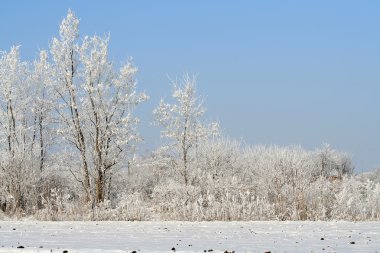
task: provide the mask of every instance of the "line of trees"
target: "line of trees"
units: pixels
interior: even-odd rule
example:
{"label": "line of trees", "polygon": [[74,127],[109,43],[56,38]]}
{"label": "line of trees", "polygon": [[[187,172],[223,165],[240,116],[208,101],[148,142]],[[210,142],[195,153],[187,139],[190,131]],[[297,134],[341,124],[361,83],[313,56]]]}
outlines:
{"label": "line of trees", "polygon": [[141,139],[137,130],[139,120],[134,114],[135,108],[149,98],[146,94],[137,91],[135,77],[137,69],[130,60],[116,71],[108,56],[109,37],[90,36],[79,37],[79,20],[70,10],[60,26],[59,37],[52,40],[48,51],[42,50],[33,63],[20,60],[19,47],[13,47],[7,52],[0,53],[0,215],[18,216],[32,215],[40,219],[112,219],[116,220],[169,219],[193,220],[312,219],[378,219],[380,215],[380,187],[376,177],[363,179],[353,176],[353,165],[349,156],[326,145],[315,151],[307,151],[299,147],[251,147],[222,137],[217,123],[206,124],[201,120],[205,110],[202,97],[197,96],[195,78],[187,75],[173,83],[173,98],[171,104],[162,100],[153,112],[155,124],[160,127],[164,145],[146,156],[139,156],[135,153],[136,145]]}

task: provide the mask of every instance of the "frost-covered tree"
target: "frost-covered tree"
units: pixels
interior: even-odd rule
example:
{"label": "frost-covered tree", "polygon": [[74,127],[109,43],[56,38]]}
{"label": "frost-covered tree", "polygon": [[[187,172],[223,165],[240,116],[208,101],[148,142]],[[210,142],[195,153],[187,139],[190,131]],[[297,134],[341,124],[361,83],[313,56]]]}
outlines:
{"label": "frost-covered tree", "polygon": [[33,103],[30,104],[33,116],[33,148],[36,149],[36,154],[39,170],[42,172],[46,166],[46,160],[48,149],[53,143],[54,137],[54,133],[52,125],[55,121],[52,117],[52,109],[53,105],[52,100],[52,91],[51,87],[53,82],[51,65],[48,61],[48,53],[44,50],[40,52],[38,60],[34,61],[33,68],[29,80],[32,86],[32,90],[31,94],[33,97]]}
{"label": "frost-covered tree", "polygon": [[81,121],[80,108],[80,91],[78,91],[78,86],[74,81],[81,81],[78,75],[79,59],[79,45],[76,43],[79,36],[79,20],[70,10],[67,16],[62,22],[60,26],[60,38],[54,38],[51,47],[51,52],[54,61],[53,65],[54,69],[55,87],[54,87],[57,98],[56,103],[56,110],[59,115],[59,119],[61,124],[60,129],[60,134],[79,151],[80,155],[82,174],[81,179],[78,179],[81,183],[86,194],[86,201],[90,201],[91,195],[89,164],[83,124]]}
{"label": "frost-covered tree", "polygon": [[316,164],[319,169],[319,172],[317,176],[325,176],[323,177],[337,176],[342,177],[343,175],[352,174],[354,167],[350,157],[347,153],[341,152],[331,148],[329,144],[324,143],[321,148],[318,149],[315,153],[316,160]]}
{"label": "frost-covered tree", "polygon": [[166,103],[162,98],[157,108],[155,108],[153,112],[156,124],[157,124],[164,128],[161,132],[161,137],[169,139],[172,141],[172,146],[179,157],[182,169],[181,173],[186,185],[189,183],[188,172],[189,153],[195,147],[197,143],[219,133],[219,127],[217,123],[213,123],[209,125],[203,124],[201,120],[205,110],[202,104],[202,99],[196,95],[196,91],[195,78],[185,74],[178,84],[178,82],[174,82],[174,91],[172,95],[176,103],[172,104]]}
{"label": "frost-covered tree", "polygon": [[[1,89],[2,117],[1,117],[3,129],[3,138],[7,143],[7,149],[12,156],[15,156],[19,145],[25,133],[26,129],[20,130],[17,127],[25,126],[26,120],[22,112],[28,109],[28,105],[31,99],[27,97],[27,92],[29,88],[26,84],[27,72],[27,65],[25,62],[21,62],[19,55],[19,47],[12,47],[9,53],[3,53],[1,60],[0,78],[1,84]],[[18,125],[19,121],[25,124]]]}
{"label": "frost-covered tree", "polygon": [[62,22],[60,28],[60,38],[54,38],[51,47],[51,53],[54,59],[56,103],[56,109],[60,125],[60,134],[71,146],[68,150],[76,149],[81,159],[81,176],[75,169],[71,172],[82,185],[88,202],[92,198],[91,174],[94,174],[95,188],[95,202],[101,202],[105,199],[106,183],[110,180],[113,168],[120,166],[128,160],[132,145],[140,139],[136,130],[137,118],[133,116],[133,111],[136,106],[148,98],[144,93],[137,93],[136,88],[135,74],[137,70],[130,61],[115,72],[112,64],[107,58],[108,48],[108,38],[92,37],[85,37],[80,45],[79,40],[79,20],[70,10],[67,16]]}
{"label": "frost-covered tree", "polygon": [[29,80],[29,74],[28,63],[20,61],[19,52],[19,47],[12,47],[9,52],[3,52],[0,57],[0,127],[0,141],[1,153],[0,166],[2,171],[1,176],[2,197],[6,196],[3,202],[9,203],[7,208],[16,211],[26,208],[26,202],[34,190],[29,188],[35,183],[31,180],[34,178],[35,168],[33,161],[35,153],[35,145],[36,141],[33,137],[33,131],[31,130],[33,125],[33,115],[32,106],[34,97],[30,96],[31,92],[31,86]]}
{"label": "frost-covered tree", "polygon": [[26,76],[26,64],[21,62],[19,56],[19,47],[12,47],[10,52],[3,52],[0,59],[0,97],[1,109],[0,113],[1,131],[1,164],[2,198],[2,203],[11,202],[17,210],[21,205],[23,192],[22,185],[24,182],[24,173],[20,154],[22,154],[22,135],[24,135],[26,130],[21,123],[23,121],[23,116],[20,112],[21,106],[25,109],[20,98],[21,84]]}
{"label": "frost-covered tree", "polygon": [[104,200],[104,187],[108,176],[108,183],[112,174],[107,174],[116,166],[122,164],[126,165],[131,158],[134,143],[140,140],[136,130],[138,119],[133,115],[133,111],[136,106],[147,99],[145,93],[136,93],[136,82],[134,77],[138,69],[130,62],[120,68],[118,72],[113,71],[112,67],[112,63],[107,60],[108,39],[102,39],[98,37],[94,37],[85,39],[81,49],[81,57],[84,67],[85,82],[83,87],[86,92],[84,97],[83,104],[87,113],[86,118],[88,125],[89,146],[92,151],[90,155],[97,174],[96,185],[96,197],[98,202]]}
{"label": "frost-covered tree", "polygon": [[1,125],[0,133],[2,137],[0,142],[1,152],[1,167],[3,171],[4,181],[2,181],[3,191],[11,201],[2,200],[9,203],[8,209],[16,208],[16,210],[30,208],[34,208],[38,205],[38,201],[40,193],[41,174],[45,167],[45,162],[48,151],[47,150],[51,142],[51,134],[47,131],[52,121],[50,112],[51,104],[48,103],[49,92],[48,87],[51,81],[49,64],[47,62],[47,52],[41,51],[39,59],[35,61],[33,65],[21,61],[19,55],[19,47],[12,47],[10,51],[2,54],[0,62],[0,83],[1,87],[0,91],[1,117],[0,121]]}

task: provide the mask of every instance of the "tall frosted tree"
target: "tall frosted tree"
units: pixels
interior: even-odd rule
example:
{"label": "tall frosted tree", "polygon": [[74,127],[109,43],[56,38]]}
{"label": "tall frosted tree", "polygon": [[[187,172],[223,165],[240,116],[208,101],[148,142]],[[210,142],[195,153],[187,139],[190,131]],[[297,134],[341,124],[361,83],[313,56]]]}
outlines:
{"label": "tall frosted tree", "polygon": [[191,77],[187,74],[185,74],[180,81],[173,84],[174,88],[172,96],[175,102],[172,104],[166,103],[162,98],[157,108],[155,108],[153,112],[156,124],[162,127],[161,137],[166,138],[173,142],[169,145],[173,147],[177,154],[181,165],[181,173],[186,185],[189,183],[188,166],[191,150],[194,149],[197,143],[219,133],[219,127],[217,123],[213,123],[209,125],[202,123],[201,119],[205,111],[205,109],[202,104],[202,99],[196,93],[196,88],[195,77]]}
{"label": "tall frosted tree", "polygon": [[1,174],[1,190],[0,197],[7,195],[8,200],[2,200],[8,203],[7,209],[11,211],[18,211],[26,207],[26,203],[36,196],[31,196],[35,189],[35,184],[34,180],[37,167],[34,162],[36,153],[38,149],[36,144],[37,140],[34,136],[33,125],[34,127],[34,114],[33,105],[35,101],[34,96],[30,96],[32,93],[31,71],[28,64],[20,60],[19,51],[19,47],[12,47],[9,52],[3,52],[0,56],[0,138],[1,155],[0,162]]}
{"label": "tall frosted tree", "polygon": [[[55,77],[56,107],[60,124],[60,134],[79,154],[81,160],[80,171],[72,169],[71,172],[83,187],[87,201],[94,200],[101,203],[105,198],[107,180],[111,180],[112,169],[122,166],[128,159],[134,143],[140,139],[135,128],[139,120],[133,116],[133,111],[136,106],[147,99],[146,94],[136,92],[136,82],[134,77],[137,70],[130,61],[121,67],[119,71],[114,71],[113,64],[107,59],[108,49],[108,38],[103,38],[96,36],[90,37],[86,36],[80,45],[79,40],[79,20],[70,10],[67,16],[62,22],[60,28],[60,37],[52,40],[51,53],[54,59]],[[91,174],[94,175],[94,186],[91,185]]]}
{"label": "tall frosted tree", "polygon": [[86,201],[90,201],[91,197],[90,177],[89,170],[89,164],[87,156],[87,147],[85,141],[84,126],[81,121],[79,96],[78,85],[74,82],[79,79],[79,45],[76,43],[79,36],[79,20],[70,10],[67,16],[62,22],[60,26],[60,38],[54,38],[51,47],[51,52],[54,62],[53,64],[55,77],[55,91],[57,95],[57,100],[56,111],[58,112],[61,125],[60,134],[79,151],[81,161],[82,177],[76,177],[81,183],[86,194]]}
{"label": "tall frosted tree", "polygon": [[54,123],[54,119],[52,117],[52,91],[51,89],[53,81],[52,76],[52,69],[48,59],[48,54],[46,51],[42,50],[39,55],[39,59],[34,61],[34,62],[29,81],[32,85],[30,94],[34,97],[31,104],[30,103],[33,117],[33,131],[32,135],[33,141],[33,147],[35,150],[36,163],[41,173],[46,166],[46,160],[48,148],[53,143],[54,135],[52,127],[52,123]]}

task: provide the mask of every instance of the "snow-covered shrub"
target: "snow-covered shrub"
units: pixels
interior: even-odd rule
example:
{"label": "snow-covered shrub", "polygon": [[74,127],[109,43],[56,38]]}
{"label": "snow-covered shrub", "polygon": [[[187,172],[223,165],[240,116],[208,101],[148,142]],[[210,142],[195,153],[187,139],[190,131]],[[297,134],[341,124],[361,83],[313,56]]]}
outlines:
{"label": "snow-covered shrub", "polygon": [[198,210],[194,209],[194,203],[196,203],[199,197],[200,192],[200,188],[189,185],[185,185],[177,182],[173,180],[167,180],[166,183],[157,185],[154,189],[152,196],[154,205],[161,217],[165,219],[188,220],[197,220],[197,216],[194,214],[198,212]]}
{"label": "snow-covered shrub", "polygon": [[247,156],[250,162],[249,168],[254,176],[253,184],[255,184],[257,197],[263,197],[273,204],[275,209],[275,216],[279,219],[305,219],[307,210],[306,195],[308,187],[312,180],[314,171],[311,154],[299,147],[275,147],[277,146],[267,147],[260,146],[249,150]]}
{"label": "snow-covered shrub", "polygon": [[315,176],[323,176],[327,177],[335,175],[341,177],[344,175],[349,175],[353,173],[354,167],[350,157],[347,153],[338,151],[331,148],[330,145],[325,143],[322,147],[314,152],[314,159],[318,174]]}
{"label": "snow-covered shrub", "polygon": [[328,220],[334,218],[332,213],[333,205],[336,201],[335,193],[337,189],[335,188],[341,183],[339,182],[333,183],[328,181],[323,177],[318,177],[315,181],[311,182],[305,190],[306,214],[306,219],[311,220]]}
{"label": "snow-covered shrub", "polygon": [[148,203],[144,200],[140,194],[136,193],[135,194],[127,195],[123,195],[120,200],[115,210],[114,218],[112,219],[117,220],[140,221],[145,220],[149,220],[153,217],[151,211],[147,205]]}
{"label": "snow-covered shrub", "polygon": [[349,178],[345,178],[342,183],[340,190],[336,195],[337,200],[333,209],[333,216],[338,219],[358,220],[377,219],[379,218],[380,210],[380,187],[379,183],[375,183],[371,181],[362,182],[354,177]]}

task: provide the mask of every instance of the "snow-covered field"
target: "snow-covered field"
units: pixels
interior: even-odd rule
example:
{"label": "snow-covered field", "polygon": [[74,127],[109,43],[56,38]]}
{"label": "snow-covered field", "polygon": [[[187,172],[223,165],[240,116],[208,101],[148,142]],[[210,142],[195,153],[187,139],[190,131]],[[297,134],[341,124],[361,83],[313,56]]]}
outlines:
{"label": "snow-covered field", "polygon": [[111,252],[206,252],[292,252],[380,252],[380,222],[269,222],[127,222],[47,222],[25,221],[0,221],[0,252]]}

